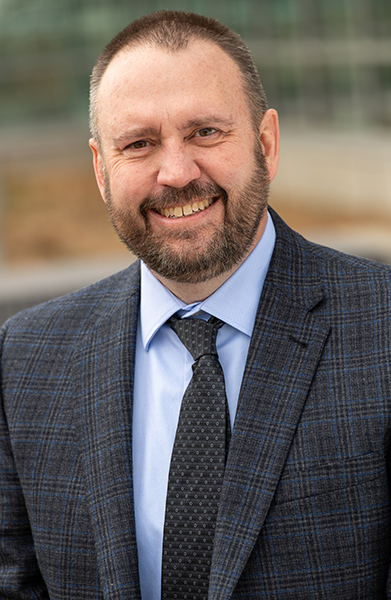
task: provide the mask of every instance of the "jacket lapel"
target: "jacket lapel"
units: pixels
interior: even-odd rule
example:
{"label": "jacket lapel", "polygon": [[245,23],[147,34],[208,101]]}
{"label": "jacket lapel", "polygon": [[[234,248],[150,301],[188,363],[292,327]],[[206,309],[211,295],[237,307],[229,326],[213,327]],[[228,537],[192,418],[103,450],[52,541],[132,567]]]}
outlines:
{"label": "jacket lapel", "polygon": [[284,234],[282,227],[273,213],[277,231],[276,247],[264,287],[255,323],[248,356],[228,459],[216,530],[211,574],[210,597],[214,599],[230,597],[252,551],[263,525],[277,486],[319,361],[329,332],[329,325],[310,312],[325,296],[318,274],[311,271],[311,265],[306,265],[306,284],[297,280],[304,277],[302,262],[295,277],[295,260],[287,271],[287,257],[293,258],[288,244],[279,245]]}
{"label": "jacket lapel", "polygon": [[133,379],[139,300],[138,271],[113,304],[113,308],[98,321],[91,332],[83,339],[83,345],[79,350],[75,373],[75,385],[79,388],[78,407],[76,418],[82,458],[85,468],[86,496],[95,538],[98,566],[104,598],[112,600],[126,599],[141,600],[139,584],[133,497],[132,472],[132,407]]}

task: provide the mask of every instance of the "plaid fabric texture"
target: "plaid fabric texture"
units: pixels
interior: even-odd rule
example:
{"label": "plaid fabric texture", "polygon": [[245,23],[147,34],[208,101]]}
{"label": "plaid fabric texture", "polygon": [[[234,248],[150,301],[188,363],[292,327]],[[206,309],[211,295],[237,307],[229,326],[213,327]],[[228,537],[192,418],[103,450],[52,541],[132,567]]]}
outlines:
{"label": "plaid fabric texture", "polygon": [[[216,530],[211,576],[211,599],[258,598],[293,600],[391,598],[386,582],[390,561],[390,504],[388,470],[391,405],[391,269],[311,244],[290,229],[272,212],[278,236],[256,319],[229,453]],[[53,600],[140,599],[132,489],[132,389],[139,296],[139,270],[137,265],[89,288],[22,313],[8,321],[1,334],[0,469],[0,598],[49,598]]]}

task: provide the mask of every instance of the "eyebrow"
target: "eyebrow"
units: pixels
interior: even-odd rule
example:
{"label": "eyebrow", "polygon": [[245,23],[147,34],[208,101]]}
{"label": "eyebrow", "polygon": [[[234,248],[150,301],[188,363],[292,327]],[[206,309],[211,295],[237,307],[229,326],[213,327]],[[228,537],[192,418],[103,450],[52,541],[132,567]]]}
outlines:
{"label": "eyebrow", "polygon": [[213,123],[214,124],[218,124],[228,126],[233,126],[233,120],[224,117],[213,115],[205,115],[204,117],[195,119],[191,119],[184,124],[184,129],[189,129],[193,127],[204,127],[209,124]]}
{"label": "eyebrow", "polygon": [[153,127],[144,127],[142,128],[136,128],[121,132],[119,135],[114,138],[114,142],[118,145],[127,141],[130,139],[138,139],[159,134],[159,131]]}

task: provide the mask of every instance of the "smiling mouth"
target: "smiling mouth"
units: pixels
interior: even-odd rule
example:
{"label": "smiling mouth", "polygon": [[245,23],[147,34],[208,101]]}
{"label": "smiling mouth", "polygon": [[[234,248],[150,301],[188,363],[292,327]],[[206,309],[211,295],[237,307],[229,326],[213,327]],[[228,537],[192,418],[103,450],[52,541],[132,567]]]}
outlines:
{"label": "smiling mouth", "polygon": [[219,197],[213,197],[202,200],[196,201],[190,204],[185,205],[160,209],[156,209],[156,211],[163,216],[169,218],[181,218],[193,215],[204,210],[213,204]]}

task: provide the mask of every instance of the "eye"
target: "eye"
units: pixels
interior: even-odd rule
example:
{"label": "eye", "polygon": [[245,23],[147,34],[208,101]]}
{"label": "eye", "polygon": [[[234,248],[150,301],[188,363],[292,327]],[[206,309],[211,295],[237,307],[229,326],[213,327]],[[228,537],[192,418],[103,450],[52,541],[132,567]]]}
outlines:
{"label": "eye", "polygon": [[138,140],[128,145],[128,148],[133,149],[142,149],[146,148],[149,144],[150,143],[146,140]]}
{"label": "eye", "polygon": [[218,130],[212,127],[205,127],[197,131],[196,136],[203,137],[208,137],[212,135],[214,133]]}

